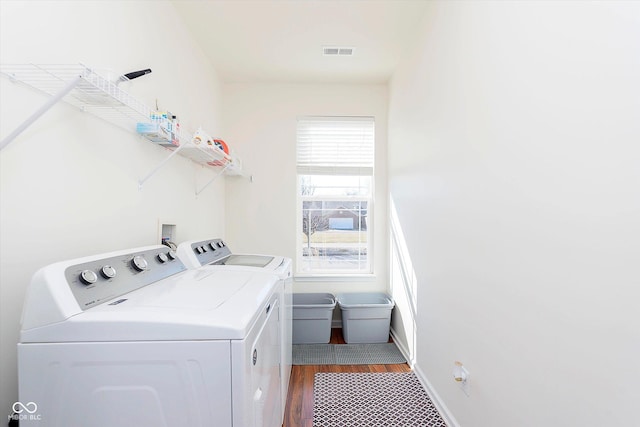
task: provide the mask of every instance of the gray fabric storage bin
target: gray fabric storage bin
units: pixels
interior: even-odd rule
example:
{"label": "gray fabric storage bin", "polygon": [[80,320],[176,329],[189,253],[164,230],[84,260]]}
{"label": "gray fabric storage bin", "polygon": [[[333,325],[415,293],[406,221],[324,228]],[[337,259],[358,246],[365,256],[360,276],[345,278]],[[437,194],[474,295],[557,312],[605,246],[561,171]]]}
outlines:
{"label": "gray fabric storage bin", "polygon": [[329,343],[331,335],[331,324],[336,301],[334,295],[329,293],[293,293],[293,344],[312,344]]}
{"label": "gray fabric storage bin", "polygon": [[344,339],[348,343],[386,343],[389,339],[391,312],[394,306],[393,300],[386,293],[345,293],[337,295],[337,299],[342,315],[342,330]]}

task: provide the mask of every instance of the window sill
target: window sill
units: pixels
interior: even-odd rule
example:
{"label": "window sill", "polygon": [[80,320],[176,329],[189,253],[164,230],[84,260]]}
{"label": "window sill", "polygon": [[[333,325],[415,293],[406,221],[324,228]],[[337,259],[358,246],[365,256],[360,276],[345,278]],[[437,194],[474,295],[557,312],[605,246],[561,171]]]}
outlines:
{"label": "window sill", "polygon": [[377,275],[373,274],[351,274],[347,275],[343,274],[304,274],[303,273],[294,275],[295,282],[359,282],[372,281],[376,280]]}

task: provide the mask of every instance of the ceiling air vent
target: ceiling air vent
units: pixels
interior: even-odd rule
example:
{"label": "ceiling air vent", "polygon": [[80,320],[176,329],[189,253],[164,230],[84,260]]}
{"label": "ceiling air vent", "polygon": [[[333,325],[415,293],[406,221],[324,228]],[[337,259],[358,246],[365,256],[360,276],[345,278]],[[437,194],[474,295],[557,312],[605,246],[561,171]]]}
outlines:
{"label": "ceiling air vent", "polygon": [[356,50],[352,47],[341,47],[332,46],[328,47],[323,47],[323,55],[328,56],[351,56],[354,54],[354,50]]}

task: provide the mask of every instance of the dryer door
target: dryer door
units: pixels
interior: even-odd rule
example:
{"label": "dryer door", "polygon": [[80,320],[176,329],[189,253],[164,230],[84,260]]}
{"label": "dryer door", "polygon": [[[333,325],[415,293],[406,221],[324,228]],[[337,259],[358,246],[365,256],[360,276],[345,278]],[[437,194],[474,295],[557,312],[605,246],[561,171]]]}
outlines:
{"label": "dryer door", "polygon": [[130,426],[231,427],[232,422],[230,341],[189,341],[155,342],[143,342],[45,343],[18,344],[19,372],[19,401],[33,402],[38,410],[33,414],[25,414],[20,420],[20,426],[47,427],[89,426],[96,427]]}

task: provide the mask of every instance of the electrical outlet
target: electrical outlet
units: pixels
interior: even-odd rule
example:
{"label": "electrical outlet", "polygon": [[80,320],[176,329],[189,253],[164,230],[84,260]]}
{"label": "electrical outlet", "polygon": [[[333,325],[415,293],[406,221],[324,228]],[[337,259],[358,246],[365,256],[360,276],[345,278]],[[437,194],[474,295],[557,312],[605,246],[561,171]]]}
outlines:
{"label": "electrical outlet", "polygon": [[454,364],[453,376],[455,380],[466,395],[469,396],[470,388],[470,375],[467,369],[463,366],[461,362],[456,361]]}

